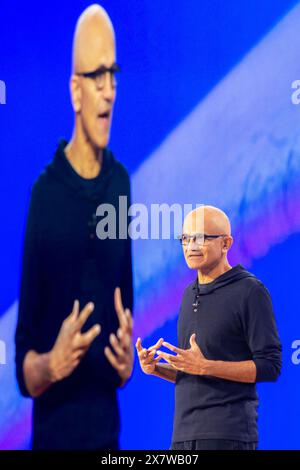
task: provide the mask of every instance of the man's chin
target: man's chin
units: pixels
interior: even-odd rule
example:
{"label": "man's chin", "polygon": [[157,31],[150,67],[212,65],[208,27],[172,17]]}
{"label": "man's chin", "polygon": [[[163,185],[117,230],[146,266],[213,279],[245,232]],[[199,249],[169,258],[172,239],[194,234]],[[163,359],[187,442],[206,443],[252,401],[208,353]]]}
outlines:
{"label": "man's chin", "polygon": [[109,139],[109,135],[105,134],[106,135],[100,135],[102,136],[97,135],[92,138],[91,139],[95,148],[100,150],[106,148],[108,145]]}
{"label": "man's chin", "polygon": [[105,149],[108,145],[109,140],[108,138],[106,139],[98,139],[96,142],[96,146],[99,150],[101,149]]}
{"label": "man's chin", "polygon": [[189,258],[187,261],[187,263],[190,269],[199,269],[205,267],[205,262],[198,259],[193,259]]}

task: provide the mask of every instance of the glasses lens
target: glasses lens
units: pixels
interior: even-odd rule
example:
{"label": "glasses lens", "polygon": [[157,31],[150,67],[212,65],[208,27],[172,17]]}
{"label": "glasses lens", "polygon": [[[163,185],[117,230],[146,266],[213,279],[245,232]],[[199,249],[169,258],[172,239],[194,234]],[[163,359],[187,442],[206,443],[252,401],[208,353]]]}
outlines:
{"label": "glasses lens", "polygon": [[197,234],[195,237],[195,243],[198,245],[203,245],[204,243],[204,234]]}
{"label": "glasses lens", "polygon": [[179,239],[182,245],[185,246],[189,245],[191,241],[198,245],[203,245],[204,243],[204,235],[202,234],[189,235],[183,234]]}
{"label": "glasses lens", "polygon": [[109,78],[111,86],[114,88],[116,87],[117,83],[116,74],[117,72],[118,71],[113,68],[109,69],[99,71],[95,77],[96,85],[98,89],[100,89],[104,88],[106,76],[107,73],[109,73]]}

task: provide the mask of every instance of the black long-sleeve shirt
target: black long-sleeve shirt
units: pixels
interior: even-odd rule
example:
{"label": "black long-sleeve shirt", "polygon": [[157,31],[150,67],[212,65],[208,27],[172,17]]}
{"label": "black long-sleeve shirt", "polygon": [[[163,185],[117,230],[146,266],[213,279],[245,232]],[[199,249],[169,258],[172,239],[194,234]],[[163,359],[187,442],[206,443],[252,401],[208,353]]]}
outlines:
{"label": "black long-sleeve shirt", "polygon": [[[210,360],[231,361],[240,361],[253,360],[257,370],[256,381],[274,381],[278,378],[281,368],[281,346],[276,327],[270,295],[265,287],[255,276],[244,269],[241,265],[237,265],[210,283],[201,285],[195,282],[188,286],[184,293],[178,323],[178,336],[179,348],[190,349],[190,336],[196,332],[196,341],[205,357]],[[176,397],[173,436],[173,442],[201,439],[229,439],[247,442],[258,442],[257,421],[257,412],[258,400],[255,384],[231,381],[209,376],[199,376],[177,372],[175,392]]]}
{"label": "black long-sleeve shirt", "polygon": [[[119,325],[113,302],[114,287],[120,286],[124,306],[132,309],[133,299],[131,249],[131,240],[118,238],[119,196],[126,196],[130,205],[130,183],[126,170],[113,156],[109,150],[104,151],[102,168],[97,178],[89,180],[80,177],[71,166],[64,153],[65,141],[61,141],[53,160],[39,177],[32,189],[25,239],[18,320],[16,334],[16,362],[17,378],[21,392],[25,396],[29,395],[24,381],[23,368],[24,357],[30,349],[42,353],[51,351],[63,321],[70,314],[75,299],[79,299],[81,309],[88,302],[93,301],[96,307],[82,330],[88,330],[93,324],[100,323],[102,332],[94,341],[80,364],[69,377],[53,385],[41,396],[34,400],[33,423],[33,448],[54,449],[100,449],[117,441],[119,432],[119,416],[116,389],[120,383],[120,378],[104,356],[104,347],[109,344],[108,335],[117,330]],[[96,208],[103,203],[112,204],[116,210],[116,239],[100,240],[96,235],[96,225],[99,221],[96,216]],[[125,217],[125,225],[130,220]]]}

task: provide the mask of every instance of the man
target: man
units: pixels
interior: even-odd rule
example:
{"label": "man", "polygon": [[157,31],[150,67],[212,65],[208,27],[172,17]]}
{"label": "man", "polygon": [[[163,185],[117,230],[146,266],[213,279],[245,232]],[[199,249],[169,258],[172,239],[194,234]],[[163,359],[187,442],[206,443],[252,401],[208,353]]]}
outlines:
{"label": "man", "polygon": [[35,183],[32,192],[26,231],[18,321],[16,333],[16,359],[17,377],[22,395],[34,397],[33,422],[33,449],[118,449],[119,415],[117,399],[117,388],[125,384],[131,375],[133,362],[131,311],[123,309],[121,294],[125,305],[131,310],[133,302],[132,283],[131,248],[130,239],[97,239],[96,234],[96,208],[103,202],[114,205],[118,215],[118,197],[123,195],[130,199],[130,184],[127,172],[107,148],[116,92],[116,74],[117,70],[114,31],[107,13],[99,5],[92,5],[83,12],[78,21],[74,37],[72,73],[70,84],[72,101],[75,117],[74,131],[70,142],[61,141],[54,158]]}
{"label": "man", "polygon": [[[257,411],[258,401],[255,382],[266,381],[274,381],[278,378],[281,367],[281,348],[275,323],[270,295],[264,285],[252,274],[239,265],[231,267],[226,256],[233,242],[229,219],[221,210],[211,206],[202,206],[188,214],[184,222],[183,233],[180,238],[185,258],[189,268],[197,270],[197,279],[185,289],[181,306],[178,323],[178,348],[166,342],[162,338],[154,345],[147,349],[143,348],[139,337],[136,344],[141,367],[144,372],[174,382],[176,386],[175,415],[172,442],[172,450],[197,450],[256,449],[258,440],[257,425]],[[161,346],[166,347],[171,353],[160,351]],[[160,363],[163,358],[167,363]]]}

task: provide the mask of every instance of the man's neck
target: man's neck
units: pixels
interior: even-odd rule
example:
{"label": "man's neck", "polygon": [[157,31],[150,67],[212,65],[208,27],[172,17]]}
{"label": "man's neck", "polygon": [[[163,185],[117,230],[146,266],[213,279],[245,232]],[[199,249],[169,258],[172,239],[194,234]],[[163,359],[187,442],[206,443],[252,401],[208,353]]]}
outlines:
{"label": "man's neck", "polygon": [[75,133],[65,149],[65,153],[70,163],[76,172],[82,177],[87,179],[91,179],[97,177],[101,170],[103,157],[103,149],[98,149],[96,150],[86,138],[81,137]]}
{"label": "man's neck", "polygon": [[198,282],[201,284],[206,284],[211,282],[215,280],[215,279],[231,269],[232,269],[227,260],[226,261],[219,264],[213,267],[208,268],[206,269],[198,270]]}

